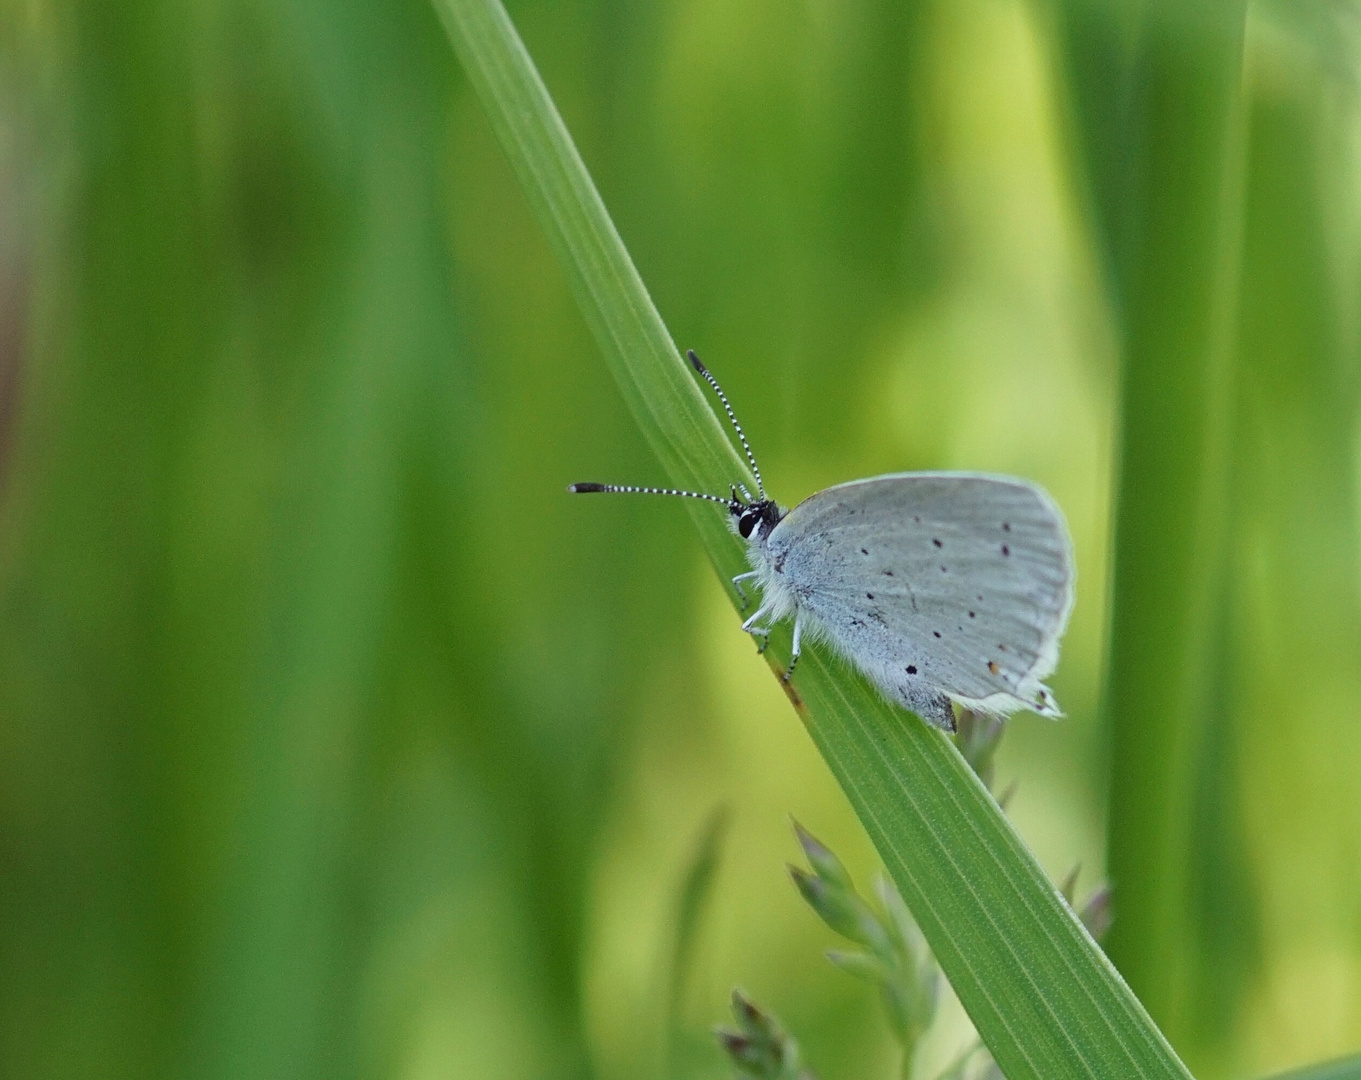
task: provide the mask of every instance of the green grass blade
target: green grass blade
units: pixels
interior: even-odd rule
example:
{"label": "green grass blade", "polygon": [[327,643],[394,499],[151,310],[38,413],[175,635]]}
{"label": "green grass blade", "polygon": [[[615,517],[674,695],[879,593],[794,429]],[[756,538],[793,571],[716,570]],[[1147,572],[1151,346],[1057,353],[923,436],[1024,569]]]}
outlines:
{"label": "green grass blade", "polygon": [[675,936],[669,975],[668,1015],[674,1029],[678,1022],[685,985],[703,917],[719,867],[723,845],[729,829],[731,814],[727,806],[718,806],[703,824],[694,853],[683,877],[677,898]]}
{"label": "green grass blade", "polygon": [[1241,212],[1243,132],[1241,96],[1244,8],[1241,2],[1217,0],[1205,5],[1151,6],[1142,26],[1136,68],[1141,99],[1133,122],[1140,148],[1130,202],[1130,249],[1125,255],[1125,352],[1121,390],[1121,444],[1115,538],[1107,711],[1112,729],[1109,870],[1121,910],[1106,943],[1111,956],[1171,1037],[1185,1050],[1190,1002],[1190,863],[1196,764],[1211,707],[1214,614],[1222,567],[1232,379],[1232,335]]}
{"label": "green grass blade", "polygon": [[[705,914],[709,906],[731,820],[730,808],[721,804],[713,810],[703,825],[690,861],[682,878],[676,899],[675,928],[668,975],[667,1000],[668,1075],[679,1077],[686,1074],[681,1064],[687,1040],[683,1022],[684,998]],[[706,1049],[711,1045],[707,1036],[704,1043]]]}
{"label": "green grass blade", "polygon": [[[454,46],[568,278],[581,311],[602,348],[630,407],[667,473],[678,486],[727,495],[729,484],[740,480],[755,488],[750,472],[732,448],[687,365],[679,355],[526,51],[499,3],[437,2],[436,6],[450,32]],[[721,520],[690,507],[697,521],[707,522],[706,543],[711,551],[726,549],[725,567],[742,561]]]}
{"label": "green grass blade", "polygon": [[[806,651],[792,699],[806,727],[850,799],[960,998],[1009,1080],[1130,1077],[1187,1077],[1186,1070],[947,738],[884,704],[862,680],[814,649]],[[674,484],[719,492],[748,474],[669,338],[529,57],[498,0],[435,0],[467,72],[558,255],[628,404]],[[724,576],[745,567],[741,548],[712,507],[691,507],[710,557]],[[772,663],[787,656],[787,635],[775,638]]]}

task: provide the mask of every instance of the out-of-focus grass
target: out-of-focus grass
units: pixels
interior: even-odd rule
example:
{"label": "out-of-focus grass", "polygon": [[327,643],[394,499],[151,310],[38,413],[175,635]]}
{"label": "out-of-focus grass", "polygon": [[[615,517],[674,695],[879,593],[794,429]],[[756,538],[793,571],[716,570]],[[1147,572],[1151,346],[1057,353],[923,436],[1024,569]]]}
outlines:
{"label": "out-of-focus grass", "polygon": [[[810,959],[823,941],[780,877],[791,810],[869,875],[872,853],[732,620],[672,505],[570,506],[560,487],[578,476],[648,480],[644,447],[599,369],[584,326],[425,4],[0,3],[0,167],[6,192],[0,262],[26,317],[0,321],[4,347],[23,332],[20,422],[10,441],[0,531],[0,1073],[144,1077],[275,1059],[278,1074],[647,1076],[661,1057],[669,905],[703,814],[729,799],[734,821],[682,1011],[697,1032],[721,1018],[740,980],[795,1030],[825,1080],[891,1068],[874,1000]],[[1016,723],[1000,768],[1020,781],[1014,816],[1051,871],[1101,864],[1103,772],[1094,758],[1116,320],[1104,298],[1120,193],[1077,155],[1104,148],[1107,175],[1130,171],[1112,124],[1125,31],[1117,13],[1079,41],[1053,34],[1064,16],[1106,19],[1106,4],[856,3],[811,9],[705,0],[634,6],[577,1],[512,9],[672,329],[722,374],[781,499],[887,468],[947,466],[1019,470],[1050,486],[1069,512],[1080,556],[1079,603],[1057,680],[1069,721]],[[1213,1015],[1187,1024],[1198,1076],[1249,1075],[1361,1045],[1353,656],[1356,160],[1346,34],[1304,31],[1276,4],[1251,8],[1244,92],[1249,121],[1235,427],[1222,673],[1196,833],[1189,948]]]}
{"label": "out-of-focus grass", "polygon": [[1121,912],[1108,940],[1109,951],[1153,1013],[1181,1040],[1181,1021],[1195,992],[1188,986],[1191,843],[1197,759],[1204,752],[1212,681],[1214,611],[1219,600],[1229,455],[1233,315],[1240,249],[1244,124],[1241,93],[1245,5],[1231,2],[1184,7],[1152,5],[1135,23],[1125,137],[1131,142],[1116,253],[1123,348],[1107,710],[1112,730],[1109,869]]}
{"label": "out-of-focus grass", "polygon": [[[1354,1018],[1361,1015],[1361,957],[1341,943],[1354,940],[1358,914],[1358,769],[1361,741],[1354,704],[1360,695],[1357,557],[1356,424],[1358,393],[1355,281],[1357,158],[1349,145],[1357,101],[1355,82],[1340,79],[1283,6],[1253,26],[1250,83],[1254,90],[1249,145],[1236,436],[1235,505],[1229,563],[1237,608],[1226,683],[1235,688],[1226,708],[1237,816],[1201,843],[1205,848],[1232,854],[1230,894],[1218,900],[1241,932],[1207,936],[1209,971],[1240,971],[1242,1036],[1250,1049],[1281,1067],[1300,1059],[1303,1042],[1322,1039],[1325,1057],[1355,1049]],[[1356,37],[1343,8],[1332,42],[1355,50]],[[1221,1013],[1219,1036],[1230,1041],[1237,1034]],[[1267,1036],[1266,1016],[1281,1026]]]}
{"label": "out-of-focus grass", "polygon": [[1346,1059],[1317,1064],[1272,1077],[1271,1080],[1354,1080],[1361,1075],[1361,1057],[1350,1057]]}

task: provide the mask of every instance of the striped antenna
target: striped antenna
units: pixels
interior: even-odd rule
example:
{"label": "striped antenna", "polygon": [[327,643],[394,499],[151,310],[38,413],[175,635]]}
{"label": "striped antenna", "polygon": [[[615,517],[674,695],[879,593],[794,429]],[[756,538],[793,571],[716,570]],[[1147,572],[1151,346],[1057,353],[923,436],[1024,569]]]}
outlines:
{"label": "striped antenna", "polygon": [[708,383],[720,400],[745,452],[758,487],[758,491],[762,501],[766,500],[761,475],[752,451],[732,408],[726,396],[717,381],[692,349],[687,351],[687,356],[695,369]]}
{"label": "striped antenna", "polygon": [[662,488],[605,484],[587,482],[570,484],[567,489],[569,493],[636,493],[686,497],[715,502],[730,508],[739,505],[736,501],[709,494]]}

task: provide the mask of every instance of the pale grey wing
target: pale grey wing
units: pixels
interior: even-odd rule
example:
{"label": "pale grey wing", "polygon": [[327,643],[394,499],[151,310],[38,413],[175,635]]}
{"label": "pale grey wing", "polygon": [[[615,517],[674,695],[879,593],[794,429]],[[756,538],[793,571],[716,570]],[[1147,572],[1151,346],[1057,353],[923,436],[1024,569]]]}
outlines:
{"label": "pale grey wing", "polygon": [[801,607],[814,616],[833,643],[893,699],[919,713],[942,694],[970,708],[1001,713],[1024,707],[1046,715],[1059,715],[1058,705],[1041,680],[1053,670],[1072,601],[1073,570],[1071,546],[1060,510],[1040,488],[1015,478],[959,473],[902,473],[857,481],[823,490],[792,509],[773,531],[768,544],[771,569],[784,577]]}

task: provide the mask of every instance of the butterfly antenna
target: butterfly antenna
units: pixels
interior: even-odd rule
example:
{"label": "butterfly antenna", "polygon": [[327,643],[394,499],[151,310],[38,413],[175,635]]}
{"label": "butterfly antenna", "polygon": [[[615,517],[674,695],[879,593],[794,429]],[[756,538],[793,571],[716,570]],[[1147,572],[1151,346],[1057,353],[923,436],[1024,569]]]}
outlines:
{"label": "butterfly antenna", "polygon": [[586,482],[570,484],[567,489],[569,493],[637,493],[694,498],[718,503],[730,508],[737,505],[736,501],[710,494],[663,488],[606,484]]}
{"label": "butterfly antenna", "polygon": [[761,476],[754,455],[731,406],[726,396],[715,378],[708,370],[693,350],[688,350],[687,356],[695,369],[711,387],[721,402],[745,452],[753,474],[762,500],[766,499]]}

